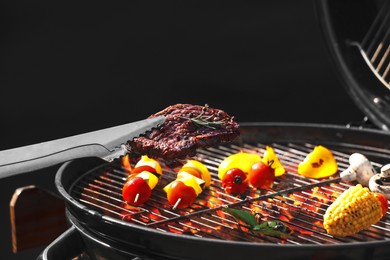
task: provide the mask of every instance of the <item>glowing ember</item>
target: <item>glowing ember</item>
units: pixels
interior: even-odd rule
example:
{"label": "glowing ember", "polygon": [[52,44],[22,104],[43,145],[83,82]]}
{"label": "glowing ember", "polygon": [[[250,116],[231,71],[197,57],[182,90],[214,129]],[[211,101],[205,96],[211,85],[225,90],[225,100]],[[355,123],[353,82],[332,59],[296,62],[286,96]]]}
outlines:
{"label": "glowing ember", "polygon": [[328,196],[321,191],[319,187],[315,187],[312,189],[312,193],[310,197],[315,199],[325,204],[329,203],[330,200],[329,200]]}
{"label": "glowing ember", "polygon": [[313,228],[314,230],[318,230],[320,228],[317,228],[317,226],[322,228],[323,224],[323,222],[319,220],[315,221],[313,223]]}

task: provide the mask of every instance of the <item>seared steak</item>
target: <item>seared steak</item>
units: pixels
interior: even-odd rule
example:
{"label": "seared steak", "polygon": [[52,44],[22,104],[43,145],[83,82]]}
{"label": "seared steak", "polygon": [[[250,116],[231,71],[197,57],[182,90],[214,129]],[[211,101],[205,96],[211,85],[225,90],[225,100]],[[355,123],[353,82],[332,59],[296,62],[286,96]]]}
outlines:
{"label": "seared steak", "polygon": [[233,120],[234,118],[223,111],[219,109],[212,108],[207,105],[203,106],[187,104],[175,104],[149,117],[165,116],[165,122],[157,128],[150,131],[143,135],[128,142],[129,151],[142,155],[147,155],[152,158],[160,158],[168,161],[174,161],[195,155],[197,149],[213,146],[222,143],[231,141],[239,136],[239,125]]}

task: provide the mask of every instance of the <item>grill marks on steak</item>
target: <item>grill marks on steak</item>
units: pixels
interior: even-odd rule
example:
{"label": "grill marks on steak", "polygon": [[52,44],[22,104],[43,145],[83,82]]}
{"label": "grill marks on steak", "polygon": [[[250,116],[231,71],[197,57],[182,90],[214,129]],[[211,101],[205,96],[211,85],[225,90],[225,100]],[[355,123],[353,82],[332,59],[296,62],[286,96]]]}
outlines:
{"label": "grill marks on steak", "polygon": [[209,107],[208,105],[203,106],[187,104],[176,104],[150,116],[149,118],[165,115],[165,122],[157,128],[150,131],[143,135],[127,142],[131,152],[141,154],[145,154],[153,158],[160,158],[169,161],[174,161],[195,155],[197,149],[213,146],[218,144],[232,141],[239,136],[239,125],[232,119],[235,119],[222,110]]}

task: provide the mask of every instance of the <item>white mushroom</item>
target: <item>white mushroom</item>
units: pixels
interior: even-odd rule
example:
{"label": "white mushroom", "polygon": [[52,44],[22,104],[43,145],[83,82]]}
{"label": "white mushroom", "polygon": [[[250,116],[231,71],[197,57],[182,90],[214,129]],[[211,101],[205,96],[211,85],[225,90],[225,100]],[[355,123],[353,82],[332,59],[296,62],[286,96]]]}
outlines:
{"label": "white mushroom", "polygon": [[372,176],[369,182],[369,187],[372,192],[377,192],[381,193],[386,196],[387,199],[390,199],[390,164],[387,164],[381,168],[381,172]]}
{"label": "white mushroom", "polygon": [[355,180],[364,186],[368,186],[370,178],[376,174],[375,170],[368,159],[363,155],[359,153],[354,153],[349,157],[349,161],[350,165],[347,169],[340,173],[340,177],[345,181],[349,182],[351,181],[355,181]]}

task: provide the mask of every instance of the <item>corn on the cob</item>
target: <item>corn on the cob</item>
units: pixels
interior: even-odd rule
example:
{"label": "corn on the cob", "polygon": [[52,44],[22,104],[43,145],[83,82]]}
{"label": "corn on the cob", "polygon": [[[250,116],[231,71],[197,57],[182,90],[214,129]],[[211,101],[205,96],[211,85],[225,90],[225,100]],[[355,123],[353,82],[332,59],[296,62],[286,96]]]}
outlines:
{"label": "corn on the cob", "polygon": [[373,224],[377,223],[383,216],[382,208],[382,204],[378,197],[367,188],[359,184],[351,187],[345,191],[329,206],[324,215],[323,225],[328,234],[335,236],[349,236],[369,227]]}

